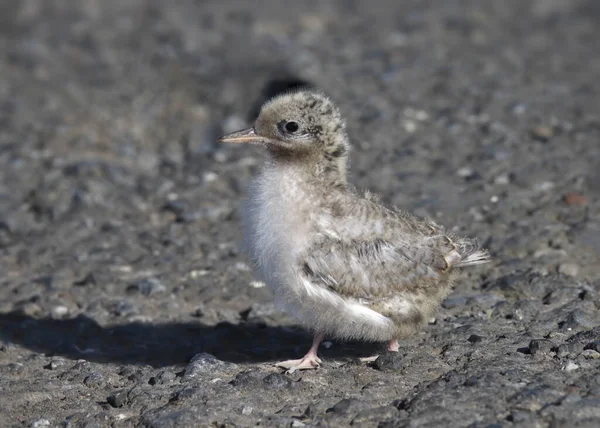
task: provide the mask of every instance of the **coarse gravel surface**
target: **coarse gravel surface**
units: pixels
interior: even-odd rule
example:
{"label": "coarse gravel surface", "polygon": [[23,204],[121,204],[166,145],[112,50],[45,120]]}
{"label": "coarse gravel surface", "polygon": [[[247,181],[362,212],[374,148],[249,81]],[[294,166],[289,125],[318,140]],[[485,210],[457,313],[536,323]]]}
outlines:
{"label": "coarse gravel surface", "polygon": [[[0,2],[0,426],[5,427],[589,427],[600,427],[600,3],[595,0],[309,1],[7,0]],[[345,113],[352,142],[352,182],[381,194],[385,201],[432,218],[462,234],[478,237],[494,257],[490,264],[466,270],[434,320],[418,334],[403,341],[399,354],[384,354],[370,366],[357,361],[381,349],[381,344],[326,342],[320,351],[324,363],[318,370],[285,374],[271,363],[304,354],[311,338],[274,308],[268,290],[254,279],[242,250],[240,207],[247,185],[265,157],[257,147],[218,146],[217,136],[250,125],[261,102],[284,89],[306,85],[327,91]]]}

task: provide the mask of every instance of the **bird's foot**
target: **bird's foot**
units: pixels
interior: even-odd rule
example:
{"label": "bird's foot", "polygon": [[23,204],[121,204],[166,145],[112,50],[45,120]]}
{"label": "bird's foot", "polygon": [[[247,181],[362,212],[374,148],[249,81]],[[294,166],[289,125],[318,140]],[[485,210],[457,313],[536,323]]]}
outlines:
{"label": "bird's foot", "polygon": [[276,366],[287,369],[286,373],[290,374],[298,370],[317,369],[320,365],[321,361],[322,360],[315,355],[308,354],[300,359],[284,361],[276,364]]}

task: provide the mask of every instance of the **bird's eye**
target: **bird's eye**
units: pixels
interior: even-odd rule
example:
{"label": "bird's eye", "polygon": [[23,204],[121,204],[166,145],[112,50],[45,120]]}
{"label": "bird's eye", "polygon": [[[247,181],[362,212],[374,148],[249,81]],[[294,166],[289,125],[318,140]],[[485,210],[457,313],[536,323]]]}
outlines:
{"label": "bird's eye", "polygon": [[285,123],[284,128],[288,133],[293,133],[297,131],[298,131],[299,127],[298,123],[293,121],[288,121],[290,122]]}

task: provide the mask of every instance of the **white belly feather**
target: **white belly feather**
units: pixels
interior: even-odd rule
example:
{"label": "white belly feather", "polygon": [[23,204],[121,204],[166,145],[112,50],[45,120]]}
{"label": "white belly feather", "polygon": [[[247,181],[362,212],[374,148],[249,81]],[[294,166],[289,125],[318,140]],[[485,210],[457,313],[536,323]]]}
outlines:
{"label": "white belly feather", "polygon": [[246,239],[249,251],[261,278],[269,287],[274,295],[277,305],[306,327],[335,336],[345,338],[365,338],[373,340],[390,340],[394,335],[395,327],[390,319],[362,305],[353,299],[346,299],[323,287],[311,283],[298,272],[299,263],[298,258],[311,245],[310,238],[317,231],[313,228],[321,222],[323,213],[317,212],[318,207],[310,205],[314,195],[307,194],[306,184],[300,185],[300,178],[293,169],[273,168],[268,165],[252,185],[244,214]]}

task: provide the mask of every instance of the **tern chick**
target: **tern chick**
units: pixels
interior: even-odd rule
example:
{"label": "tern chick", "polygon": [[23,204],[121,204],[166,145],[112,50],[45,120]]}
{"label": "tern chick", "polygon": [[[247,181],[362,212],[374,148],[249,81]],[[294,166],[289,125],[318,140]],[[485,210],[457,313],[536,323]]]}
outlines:
{"label": "tern chick", "polygon": [[300,323],[314,332],[314,341],[308,353],[300,359],[277,364],[292,371],[319,367],[317,350],[324,337],[389,342],[388,351],[398,351],[398,340],[412,333],[432,317],[442,301],[449,293],[457,275],[457,268],[489,262],[489,256],[474,240],[453,235],[432,221],[383,204],[371,193],[358,191],[347,182],[347,162],[350,149],[345,123],[338,109],[329,98],[320,93],[303,91],[276,97],[264,105],[253,127],[221,137],[220,142],[257,144],[265,148],[271,157],[252,185],[245,213],[247,243],[257,271],[272,291],[278,304]]}

